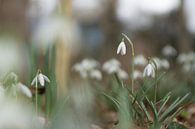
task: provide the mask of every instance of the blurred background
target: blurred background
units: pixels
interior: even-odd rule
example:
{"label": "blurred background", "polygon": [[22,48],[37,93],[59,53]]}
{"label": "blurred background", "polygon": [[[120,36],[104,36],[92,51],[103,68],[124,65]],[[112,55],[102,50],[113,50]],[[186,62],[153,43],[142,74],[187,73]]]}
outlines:
{"label": "blurred background", "polygon": [[[50,85],[57,85],[57,97],[65,96],[69,88],[73,85],[79,86],[86,83],[79,83],[83,81],[72,68],[74,64],[81,61],[86,58],[97,60],[101,64],[106,61],[113,58],[120,60],[123,69],[130,75],[131,69],[130,65],[132,60],[130,45],[127,49],[127,55],[122,57],[116,54],[117,46],[121,41],[122,37],[121,33],[125,33],[130,38],[134,44],[135,50],[135,55],[143,55],[145,58],[150,57],[156,57],[168,60],[168,66],[165,71],[167,73],[161,84],[159,96],[172,89],[177,97],[191,91],[191,98],[194,103],[195,97],[195,83],[194,79],[195,73],[195,55],[194,51],[195,47],[195,0],[103,0],[16,0],[0,0],[0,80],[9,72],[14,72],[19,75],[21,81],[30,87],[32,79],[36,74],[38,68],[53,81]],[[130,79],[125,81],[130,84]],[[138,67],[139,70],[143,70],[143,68]],[[106,82],[105,78],[102,82]],[[102,84],[107,86],[107,83]]]}
{"label": "blurred background", "polygon": [[[151,56],[162,56],[162,50],[164,46],[169,45],[173,46],[177,50],[177,55],[172,59],[175,60],[179,53],[193,51],[195,44],[194,33],[195,35],[195,4],[194,0],[158,0],[154,1],[150,0],[83,0],[19,0],[15,1],[9,0],[0,0],[0,62],[0,72],[1,76],[9,71],[14,71],[21,75],[23,80],[27,80],[29,74],[34,72],[36,68],[43,69],[45,62],[44,57],[49,49],[50,51],[55,45],[55,64],[55,71],[59,85],[64,86],[67,82],[72,64],[84,58],[94,58],[99,61],[102,62],[114,57],[118,58],[123,62],[123,66],[125,70],[129,71],[129,65],[131,61],[130,50],[128,52],[127,56],[120,58],[116,54],[116,49],[122,37],[120,33],[124,33],[128,35],[134,43],[136,54],[142,54],[146,57]],[[36,67],[32,68],[32,64],[36,65]],[[36,55],[34,59],[32,55]],[[174,64],[172,68],[176,68]]]}

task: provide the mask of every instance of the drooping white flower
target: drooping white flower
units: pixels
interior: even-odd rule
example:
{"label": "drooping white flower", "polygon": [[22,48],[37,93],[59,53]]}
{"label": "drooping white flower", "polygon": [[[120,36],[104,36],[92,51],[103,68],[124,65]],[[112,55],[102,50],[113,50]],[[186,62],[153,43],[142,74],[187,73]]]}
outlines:
{"label": "drooping white flower", "polygon": [[127,72],[123,71],[125,70],[119,69],[117,72],[117,74],[120,79],[125,79],[123,80],[128,79],[128,75]]}
{"label": "drooping white flower", "polygon": [[150,77],[155,78],[155,68],[153,64],[149,63],[145,68],[143,73],[143,77]]}
{"label": "drooping white flower", "polygon": [[161,67],[165,69],[169,69],[170,67],[170,62],[169,64],[168,60],[164,59],[161,59]]}
{"label": "drooping white flower", "polygon": [[142,73],[140,71],[136,70],[134,70],[133,75],[134,80],[135,79],[142,78]]}
{"label": "drooping white flower", "polygon": [[167,45],[162,49],[162,53],[164,56],[171,57],[172,56],[176,56],[177,52],[175,48],[169,45]]}
{"label": "drooping white flower", "polygon": [[123,70],[121,69],[121,65],[119,61],[116,59],[111,59],[107,61],[103,64],[102,68],[107,74],[112,75],[110,74],[115,74],[116,73],[120,79],[127,79],[128,78],[128,74]]}
{"label": "drooping white flower", "polygon": [[89,59],[85,59],[83,60],[79,63],[77,63],[73,66],[73,70],[79,73],[82,78],[91,78],[99,80],[101,80],[102,76],[101,72],[98,70],[99,65],[100,66],[99,62],[95,61],[97,60]]}
{"label": "drooping white flower", "polygon": [[31,98],[32,96],[32,94],[29,88],[23,84],[22,83],[18,83],[17,86],[18,90],[28,97]]}
{"label": "drooping white flower", "polygon": [[[163,69],[161,68],[165,69],[169,69],[170,67],[170,62],[169,64],[168,60],[164,59],[161,59],[157,57],[154,57],[153,59],[155,62],[157,66],[157,69]],[[154,65],[153,63],[151,64]],[[154,66],[154,67],[155,67],[156,66]]]}
{"label": "drooping white flower", "polygon": [[89,74],[90,77],[96,79],[97,80],[101,80],[102,78],[102,74],[99,70],[95,69],[96,70],[91,70]]}
{"label": "drooping white flower", "polygon": [[119,70],[121,65],[119,61],[118,60],[113,58],[114,59],[111,59],[105,62],[103,65],[102,69],[109,74],[112,74],[118,71]]}
{"label": "drooping white flower", "polygon": [[135,65],[145,66],[147,63],[147,62],[146,58],[142,55],[141,54],[136,56],[135,55],[134,62]]}
{"label": "drooping white flower", "polygon": [[35,85],[39,83],[37,82],[39,82],[41,86],[45,86],[45,81],[48,82],[50,82],[49,78],[41,73],[40,73],[36,75],[31,84],[31,85]]}
{"label": "drooping white flower", "polygon": [[125,55],[126,53],[126,46],[123,40],[119,45],[117,49],[117,54]]}

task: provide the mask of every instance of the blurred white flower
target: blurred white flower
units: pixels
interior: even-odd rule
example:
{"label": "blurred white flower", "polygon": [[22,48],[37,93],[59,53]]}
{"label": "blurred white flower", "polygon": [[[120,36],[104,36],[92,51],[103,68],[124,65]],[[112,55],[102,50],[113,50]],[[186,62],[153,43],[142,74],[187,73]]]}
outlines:
{"label": "blurred white flower", "polygon": [[96,79],[97,80],[101,80],[102,78],[102,74],[99,70],[95,69],[96,70],[91,70],[89,74],[90,77]]}
{"label": "blurred white flower", "polygon": [[143,77],[150,77],[155,78],[155,68],[153,64],[149,63],[145,68],[143,73]]}
{"label": "blurred white flower", "polygon": [[114,59],[111,59],[105,62],[103,65],[102,69],[109,74],[112,74],[118,71],[119,70],[121,65],[119,61],[118,60],[113,58]]}
{"label": "blurred white flower", "polygon": [[60,42],[64,43],[64,45],[70,47],[68,48],[73,49],[74,47],[74,52],[76,52],[78,48],[79,44],[77,44],[80,39],[78,26],[74,21],[66,19],[66,20],[60,17],[51,17],[43,21],[39,24],[38,25],[33,34],[32,39],[33,42],[36,48],[42,50],[46,51],[49,47],[54,45],[55,44],[60,40]]}
{"label": "blurred white flower", "polygon": [[125,55],[126,53],[126,46],[123,40],[118,46],[117,50],[117,54]]}
{"label": "blurred white flower", "polygon": [[41,73],[40,73],[36,75],[31,84],[32,85],[37,85],[38,83],[39,82],[41,86],[45,86],[45,81],[48,82],[50,82],[49,78],[45,75],[44,75]]}
{"label": "blurred white flower", "polygon": [[123,70],[120,68],[121,66],[120,62],[116,59],[111,59],[107,61],[103,64],[103,65],[102,69],[108,74],[112,74],[116,73],[120,79],[127,79],[128,78],[128,74]]}
{"label": "blurred white flower", "polygon": [[1,110],[0,111],[0,129],[33,129],[33,126],[36,125],[37,125],[38,127],[39,123],[32,121],[35,118],[35,114],[28,104],[16,101],[11,100],[9,97],[5,97],[0,99]]}
{"label": "blurred white flower", "polygon": [[179,55],[177,59],[178,62],[182,64],[182,63],[191,62],[195,62],[195,53],[193,52],[189,52],[187,53],[183,53],[179,54]]}
{"label": "blurred white flower", "polygon": [[120,79],[125,79],[123,80],[128,79],[128,73],[125,71],[121,69],[120,68],[117,72],[117,74]]}
{"label": "blurred white flower", "polygon": [[18,90],[25,95],[30,98],[32,97],[32,94],[29,88],[23,84],[22,83],[18,83],[17,86]]}
{"label": "blurred white flower", "polygon": [[154,57],[153,59],[155,62],[157,66],[157,69],[163,69],[161,68],[168,69],[170,68],[170,62],[169,64],[168,60],[164,59],[161,59],[157,57]]}
{"label": "blurred white flower", "polygon": [[139,70],[134,70],[133,75],[134,80],[135,79],[142,78],[142,72],[138,71]]}
{"label": "blurred white flower", "polygon": [[181,55],[180,53],[177,59],[177,60],[179,63],[183,63],[187,61],[187,55],[185,53],[181,53]]}
{"label": "blurred white flower", "polygon": [[170,67],[170,62],[169,64],[168,60],[164,59],[161,59],[161,67],[165,69],[169,69]]}
{"label": "blurred white flower", "polygon": [[89,59],[85,59],[83,60],[79,63],[77,63],[73,66],[73,70],[79,73],[82,78],[89,78],[87,77],[99,80],[101,80],[102,76],[101,72],[97,69],[100,65],[99,62],[95,61],[97,60]]}
{"label": "blurred white flower", "polygon": [[179,54],[178,59],[177,57],[178,64],[179,62],[182,66],[183,71],[186,72],[190,72],[195,71],[195,53],[191,51],[192,52],[184,53]]}
{"label": "blurred white flower", "polygon": [[136,65],[145,66],[147,64],[147,60],[144,56],[140,54],[140,55],[135,56],[134,61],[135,66]]}
{"label": "blurred white flower", "polygon": [[176,56],[177,52],[175,48],[170,45],[166,45],[162,50],[162,54],[165,56],[169,57],[174,56]]}
{"label": "blurred white flower", "polygon": [[0,69],[0,75],[2,78],[6,74],[11,71],[15,71],[20,72],[22,68],[26,70],[27,70],[27,65],[25,64],[28,64],[27,61],[28,60],[27,55],[29,54],[25,53],[25,50],[20,48],[23,48],[19,45],[22,44],[16,41],[18,40],[10,38],[2,38],[0,37]]}

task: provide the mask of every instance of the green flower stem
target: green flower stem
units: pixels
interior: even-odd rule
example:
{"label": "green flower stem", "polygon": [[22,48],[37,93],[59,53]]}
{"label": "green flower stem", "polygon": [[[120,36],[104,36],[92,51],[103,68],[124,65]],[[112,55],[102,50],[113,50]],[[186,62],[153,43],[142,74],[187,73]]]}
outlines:
{"label": "green flower stem", "polygon": [[38,85],[36,80],[35,91],[35,104],[36,108],[35,106],[36,110],[36,116],[38,116]]}
{"label": "green flower stem", "polygon": [[155,75],[155,84],[156,82],[154,89],[155,87],[154,91],[155,89],[154,98],[154,104],[156,104],[157,100],[157,94],[158,86],[157,81],[157,77]]}
{"label": "green flower stem", "polygon": [[128,36],[123,33],[121,34],[126,38],[129,43],[131,47],[132,59],[131,68],[132,66],[131,71],[131,81],[132,79],[131,84],[132,85],[131,87],[132,89],[131,88],[133,94],[134,92],[134,80],[133,76],[134,70],[134,57],[135,55],[134,50],[134,46],[132,42],[128,37]]}

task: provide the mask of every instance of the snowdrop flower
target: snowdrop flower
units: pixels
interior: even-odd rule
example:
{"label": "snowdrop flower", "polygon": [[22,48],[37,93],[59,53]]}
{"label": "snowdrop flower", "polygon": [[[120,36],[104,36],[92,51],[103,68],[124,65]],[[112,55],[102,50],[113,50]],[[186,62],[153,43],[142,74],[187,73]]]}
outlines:
{"label": "snowdrop flower", "polygon": [[102,69],[109,74],[112,74],[118,71],[119,70],[121,65],[119,61],[118,60],[113,58],[114,59],[111,59],[105,62],[103,65]]}
{"label": "snowdrop flower", "polygon": [[147,77],[145,76],[155,78],[155,68],[153,64],[149,63],[145,68],[143,73],[143,77]]}
{"label": "snowdrop flower", "polygon": [[177,59],[178,63],[183,63],[187,61],[187,54],[183,53],[179,54],[179,55]]}
{"label": "snowdrop flower", "polygon": [[162,53],[164,56],[171,57],[172,56],[176,56],[177,52],[175,48],[169,45],[167,45],[162,49]]}
{"label": "snowdrop flower", "polygon": [[109,59],[111,60],[106,61],[103,65],[102,69],[108,74],[112,74],[116,73],[120,79],[127,79],[128,78],[128,74],[123,70],[120,68],[121,66],[120,62],[118,60],[114,59]]}
{"label": "snowdrop flower", "polygon": [[95,70],[90,71],[90,75],[88,75],[92,78],[96,79],[97,80],[101,80],[102,78],[102,73],[98,70],[95,69]]}
{"label": "snowdrop flower", "polygon": [[37,82],[39,82],[41,86],[45,86],[45,80],[46,82],[50,82],[50,81],[47,76],[46,76],[41,73],[40,73],[36,75],[31,84],[31,85],[35,85],[39,83]]}
{"label": "snowdrop flower", "polygon": [[135,56],[134,60],[134,64],[137,65],[143,66],[147,64],[147,62],[146,58],[142,55],[139,55]]}
{"label": "snowdrop flower", "polygon": [[169,69],[170,68],[170,64],[166,59],[162,59],[161,62],[161,66],[166,69]]}
{"label": "snowdrop flower", "polygon": [[28,97],[31,98],[32,96],[32,94],[29,88],[21,83],[18,83],[17,86],[18,90]]}
{"label": "snowdrop flower", "polygon": [[[155,62],[157,66],[157,69],[162,69],[160,68],[169,69],[170,67],[170,63],[165,59],[161,59],[157,57],[154,57],[153,59]],[[155,64],[151,64],[153,65]],[[155,67],[156,66],[154,66],[154,67]]]}
{"label": "snowdrop flower", "polygon": [[135,79],[142,78],[142,73],[140,71],[136,70],[134,70],[133,75],[134,80]]}
{"label": "snowdrop flower", "polygon": [[127,72],[123,71],[125,70],[119,69],[117,72],[117,74],[120,79],[125,79],[123,80],[128,79],[128,75]]}
{"label": "snowdrop flower", "polygon": [[87,77],[95,79],[100,80],[102,79],[102,75],[100,71],[97,69],[100,65],[99,62],[95,61],[97,60],[89,59],[84,59],[84,60],[80,62],[82,63],[78,63],[73,66],[73,70],[79,73],[82,78],[89,78]]}
{"label": "snowdrop flower", "polygon": [[124,41],[122,41],[119,45],[117,49],[117,54],[125,55],[126,53],[126,46]]}

